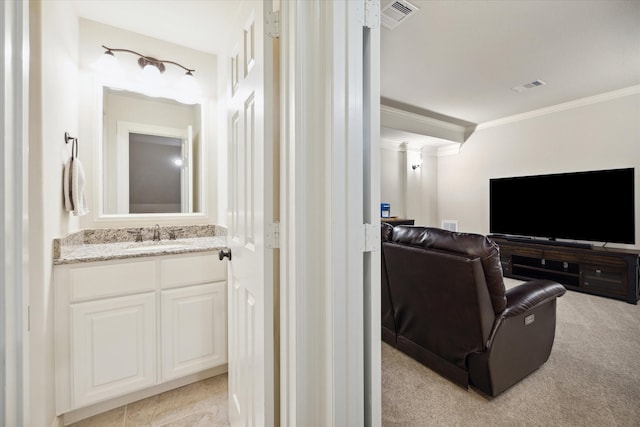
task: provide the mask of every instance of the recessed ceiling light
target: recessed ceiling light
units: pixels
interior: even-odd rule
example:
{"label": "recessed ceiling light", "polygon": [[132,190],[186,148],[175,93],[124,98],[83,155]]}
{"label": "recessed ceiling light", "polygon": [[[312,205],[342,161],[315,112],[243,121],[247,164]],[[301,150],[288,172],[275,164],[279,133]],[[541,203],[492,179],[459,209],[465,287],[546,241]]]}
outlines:
{"label": "recessed ceiling light", "polygon": [[525,84],[513,87],[511,89],[517,92],[523,92],[524,90],[531,89],[542,86],[547,84],[547,83],[539,79]]}

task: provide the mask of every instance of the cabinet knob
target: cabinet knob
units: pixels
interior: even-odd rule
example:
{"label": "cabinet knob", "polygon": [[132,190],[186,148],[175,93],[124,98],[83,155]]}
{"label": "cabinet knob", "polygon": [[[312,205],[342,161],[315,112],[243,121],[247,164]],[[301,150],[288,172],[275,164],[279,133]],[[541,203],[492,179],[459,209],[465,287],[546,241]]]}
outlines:
{"label": "cabinet knob", "polygon": [[224,249],[220,249],[222,250],[219,250],[219,260],[223,260],[223,258],[227,257],[229,260],[230,261],[232,260],[232,256],[231,249],[227,249],[226,252]]}

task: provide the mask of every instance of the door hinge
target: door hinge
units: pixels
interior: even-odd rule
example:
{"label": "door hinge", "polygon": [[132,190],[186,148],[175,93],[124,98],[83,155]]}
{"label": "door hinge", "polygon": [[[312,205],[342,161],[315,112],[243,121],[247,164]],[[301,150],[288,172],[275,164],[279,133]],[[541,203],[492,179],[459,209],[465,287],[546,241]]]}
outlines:
{"label": "door hinge", "polygon": [[376,251],[380,249],[381,230],[379,225],[365,223],[363,225],[364,243],[364,247],[363,252],[371,252]]}
{"label": "door hinge", "polygon": [[276,222],[267,225],[266,229],[265,238],[265,244],[266,248],[273,249],[280,248],[280,222]]}
{"label": "door hinge", "polygon": [[364,27],[372,29],[378,28],[380,24],[380,12],[381,14],[380,1],[378,0],[364,0]]}
{"label": "door hinge", "polygon": [[280,38],[280,15],[279,11],[267,11],[265,17],[265,31],[268,36],[275,38]]}

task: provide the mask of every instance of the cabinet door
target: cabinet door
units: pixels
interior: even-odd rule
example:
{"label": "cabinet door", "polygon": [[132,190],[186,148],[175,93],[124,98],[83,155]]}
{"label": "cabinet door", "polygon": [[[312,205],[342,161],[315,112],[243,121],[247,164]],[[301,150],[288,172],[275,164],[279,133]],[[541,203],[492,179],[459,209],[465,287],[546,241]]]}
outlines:
{"label": "cabinet door", "polygon": [[226,305],[225,282],[219,282],[162,291],[162,361],[163,381],[169,380],[226,363]]}
{"label": "cabinet door", "polygon": [[627,294],[627,282],[626,269],[624,264],[617,265],[613,262],[608,264],[583,264],[582,269],[583,274],[581,286],[586,289],[609,293],[613,295],[624,296]]}
{"label": "cabinet door", "polygon": [[155,292],[74,304],[71,305],[71,314],[72,398],[73,406],[78,407],[97,402],[150,386],[156,383],[156,361]]}

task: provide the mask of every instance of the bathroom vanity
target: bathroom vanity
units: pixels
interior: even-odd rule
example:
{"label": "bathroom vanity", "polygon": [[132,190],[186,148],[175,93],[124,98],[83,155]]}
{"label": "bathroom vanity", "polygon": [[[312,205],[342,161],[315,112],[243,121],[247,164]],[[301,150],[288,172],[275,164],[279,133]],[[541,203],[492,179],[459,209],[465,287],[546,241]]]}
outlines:
{"label": "bathroom vanity", "polygon": [[59,251],[54,261],[55,317],[56,407],[58,415],[103,402],[114,401],[112,406],[141,398],[140,391],[149,396],[184,384],[178,380],[191,376],[187,383],[226,371],[227,356],[226,263],[218,259],[218,249],[225,246],[226,239],[219,235],[154,242],[113,242],[101,244],[79,244]]}

